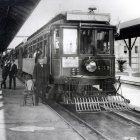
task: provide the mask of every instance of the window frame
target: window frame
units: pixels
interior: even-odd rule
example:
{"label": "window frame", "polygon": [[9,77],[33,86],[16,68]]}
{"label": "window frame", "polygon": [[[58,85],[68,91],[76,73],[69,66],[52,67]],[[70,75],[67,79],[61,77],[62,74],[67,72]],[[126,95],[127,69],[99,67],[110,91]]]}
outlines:
{"label": "window frame", "polygon": [[[79,39],[78,34],[78,29],[73,27],[63,27],[62,30],[62,54],[65,55],[77,55],[79,52],[78,37]],[[76,30],[77,31],[76,40],[76,44],[77,48],[75,53],[64,53],[64,30],[66,29],[69,30],[67,29],[72,30]]]}
{"label": "window frame", "polygon": [[[90,54],[84,53],[86,54],[81,53],[80,48],[81,44],[80,39],[80,31],[83,29],[87,29],[88,31],[88,29],[96,31],[95,32],[95,41],[94,46],[95,44],[95,50],[96,50],[94,54],[95,55],[110,55],[114,54],[114,29],[113,28],[109,28],[105,27],[107,28],[103,27],[83,27],[85,28],[80,28],[79,33],[79,46],[78,44],[79,48],[79,54],[82,55],[92,55],[89,53]],[[97,30],[108,30],[109,34],[109,38],[110,48],[110,53],[106,54],[99,54],[97,51]]]}

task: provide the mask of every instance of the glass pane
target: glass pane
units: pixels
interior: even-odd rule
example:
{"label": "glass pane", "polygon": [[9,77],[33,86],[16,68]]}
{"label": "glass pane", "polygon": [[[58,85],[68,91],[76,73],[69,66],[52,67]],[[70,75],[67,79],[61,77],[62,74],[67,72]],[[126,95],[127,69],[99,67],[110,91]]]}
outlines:
{"label": "glass pane", "polygon": [[135,53],[138,53],[138,46],[135,46]]}
{"label": "glass pane", "polygon": [[57,54],[59,53],[60,45],[60,34],[59,36],[60,32],[59,34],[60,30],[56,29],[55,28],[54,35],[54,53]]}
{"label": "glass pane", "polygon": [[109,35],[109,31],[107,30],[98,30],[97,33],[97,53],[100,54],[110,54],[110,48]]}
{"label": "glass pane", "polygon": [[127,53],[127,46],[124,46],[124,53]]}
{"label": "glass pane", "polygon": [[80,53],[85,54],[94,54],[95,52],[95,30],[87,29],[84,29],[80,30]]}
{"label": "glass pane", "polygon": [[77,29],[63,29],[63,53],[66,54],[77,54]]}

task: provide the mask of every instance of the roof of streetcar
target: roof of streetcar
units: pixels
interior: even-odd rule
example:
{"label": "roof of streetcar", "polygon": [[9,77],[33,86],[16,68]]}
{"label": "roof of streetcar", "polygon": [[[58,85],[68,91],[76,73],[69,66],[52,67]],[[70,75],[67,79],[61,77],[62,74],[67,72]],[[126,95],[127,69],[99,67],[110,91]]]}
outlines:
{"label": "roof of streetcar", "polygon": [[[49,22],[39,29],[29,37],[28,37],[27,41],[28,40],[37,34],[44,29],[48,27],[50,28],[52,24],[53,25],[58,23],[59,20],[61,24],[63,19],[64,21],[65,19],[66,23],[78,23],[82,25],[87,25],[82,23],[89,23],[89,25],[102,26],[108,26],[109,28],[110,24],[109,26],[110,18],[110,14],[102,14],[104,13],[98,14],[93,12],[89,12],[73,11],[66,11],[68,12],[63,12],[57,15],[49,21]],[[99,22],[100,24],[100,25],[98,24]],[[114,27],[116,26],[111,26]]]}

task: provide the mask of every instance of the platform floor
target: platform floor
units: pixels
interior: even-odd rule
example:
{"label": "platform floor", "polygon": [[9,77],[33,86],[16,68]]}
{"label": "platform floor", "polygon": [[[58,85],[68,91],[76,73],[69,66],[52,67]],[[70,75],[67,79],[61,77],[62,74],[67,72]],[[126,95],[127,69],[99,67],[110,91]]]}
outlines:
{"label": "platform floor", "polygon": [[[55,112],[50,109],[49,106],[39,103],[39,106],[22,106],[23,99],[23,95],[22,95],[24,88],[23,84],[18,80],[17,81],[17,88],[16,90],[8,89],[1,89],[4,95],[0,95],[0,140],[82,140],[82,139],[65,121]],[[0,71],[0,82],[1,80],[1,69]]]}

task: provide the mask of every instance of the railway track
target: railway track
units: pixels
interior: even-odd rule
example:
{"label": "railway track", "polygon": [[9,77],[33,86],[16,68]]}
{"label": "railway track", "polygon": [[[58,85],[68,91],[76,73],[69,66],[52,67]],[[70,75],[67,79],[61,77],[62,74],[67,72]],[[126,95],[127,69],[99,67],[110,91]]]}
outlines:
{"label": "railway track", "polygon": [[51,101],[47,101],[47,103],[50,107],[51,108],[57,112],[64,120],[64,121],[72,127],[84,140],[110,140],[110,139],[101,133],[99,132],[94,128],[89,125],[84,121],[77,116],[73,113],[67,109],[60,105],[55,102]]}
{"label": "railway track", "polygon": [[139,140],[140,138],[140,114],[132,111],[112,112],[108,112],[88,113],[78,113],[73,110],[69,109],[71,108],[64,107],[54,102],[47,101],[49,102],[46,103],[65,119],[68,123],[86,139],[89,140],[114,140]]}
{"label": "railway track", "polygon": [[108,112],[85,113],[78,113],[70,107],[68,106],[63,106],[53,101],[49,101],[49,99],[46,104],[47,104],[58,114],[63,118],[66,123],[70,125],[74,130],[77,133],[85,140],[139,140],[140,138],[140,113],[129,110],[128,111]]}

